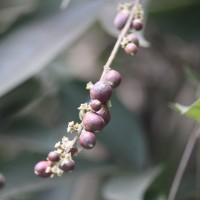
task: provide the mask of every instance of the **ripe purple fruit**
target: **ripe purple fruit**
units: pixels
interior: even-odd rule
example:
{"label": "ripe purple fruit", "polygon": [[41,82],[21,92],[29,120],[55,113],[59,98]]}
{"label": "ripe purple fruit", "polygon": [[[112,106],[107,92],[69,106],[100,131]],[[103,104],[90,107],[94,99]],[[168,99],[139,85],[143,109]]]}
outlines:
{"label": "ripe purple fruit", "polygon": [[96,99],[92,100],[91,100],[89,104],[93,111],[94,110],[95,111],[99,111],[100,110],[102,105],[100,101]]}
{"label": "ripe purple fruit", "polygon": [[137,34],[131,33],[127,35],[127,37],[128,41],[133,43],[137,45],[138,47],[139,45],[139,40],[137,36],[135,35]]}
{"label": "ripe purple fruit", "polygon": [[79,142],[82,147],[86,149],[91,149],[95,146],[96,142],[96,138],[94,134],[92,132],[86,131],[82,133],[79,138]]}
{"label": "ripe purple fruit", "polygon": [[105,79],[110,85],[112,88],[115,88],[119,86],[121,82],[121,77],[120,73],[115,70],[111,70],[106,74]]}
{"label": "ripe purple fruit", "polygon": [[142,19],[135,19],[132,21],[132,25],[134,29],[138,31],[141,30],[142,30],[143,26],[143,24],[141,20]]}
{"label": "ripe purple fruit", "polygon": [[75,168],[75,164],[74,160],[70,159],[69,159],[67,160],[66,160],[64,164],[60,167],[62,170],[67,172],[71,171]]}
{"label": "ripe purple fruit", "polygon": [[78,151],[78,148],[75,146],[76,147],[72,147],[69,151],[69,154],[70,152],[73,157]]}
{"label": "ripe purple fruit", "polygon": [[109,122],[111,118],[111,113],[107,106],[102,106],[102,108],[96,113],[102,117],[105,123],[106,126]]}
{"label": "ripe purple fruit", "polygon": [[55,162],[59,161],[60,157],[59,159],[59,154],[57,152],[53,151],[51,151],[50,153],[49,151],[48,157],[47,157],[49,161],[54,162]]}
{"label": "ripe purple fruit", "polygon": [[107,82],[103,81],[98,81],[98,82],[94,84],[90,91],[90,95],[91,99],[95,99],[99,100],[102,104],[105,104],[110,98],[112,94],[112,89],[110,85]]}
{"label": "ripe purple fruit", "polygon": [[103,119],[100,115],[97,114],[92,112],[87,112],[89,113],[86,113],[83,119],[83,124],[85,128],[86,131],[92,131],[90,132],[100,131],[105,125],[105,123]]}
{"label": "ripe purple fruit", "polygon": [[122,30],[124,27],[127,21],[129,16],[129,12],[127,11],[120,11],[122,12],[118,12],[114,19],[114,25],[118,30]]}
{"label": "ripe purple fruit", "polygon": [[44,178],[50,177],[52,173],[50,172],[47,173],[46,171],[49,166],[50,168],[50,164],[49,161],[42,161],[38,162],[35,166],[34,169],[36,175],[41,177]]}
{"label": "ripe purple fruit", "polygon": [[135,55],[137,53],[138,47],[133,43],[128,43],[125,47],[124,49],[127,54],[131,55]]}

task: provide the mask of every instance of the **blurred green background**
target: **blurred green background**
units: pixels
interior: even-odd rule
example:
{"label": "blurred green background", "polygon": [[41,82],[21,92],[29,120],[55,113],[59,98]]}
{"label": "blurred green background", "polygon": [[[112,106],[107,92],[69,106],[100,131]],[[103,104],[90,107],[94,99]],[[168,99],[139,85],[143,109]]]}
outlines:
{"label": "blurred green background", "polygon": [[[86,83],[90,81],[94,82],[99,79],[103,67],[115,43],[118,32],[114,28],[112,23],[119,0],[72,0],[64,11],[60,9],[61,1],[47,0],[0,0],[0,172],[5,176],[6,184],[0,191],[0,200],[137,200],[165,200],[186,142],[194,124],[192,120],[180,116],[169,108],[168,103],[177,102],[187,105],[191,104],[198,95],[198,86],[185,71],[194,73],[198,78],[200,74],[199,68],[200,64],[200,1],[190,0],[143,0],[146,16],[146,26],[144,32],[140,36],[142,46],[150,46],[147,48],[141,47],[136,57],[130,57],[120,50],[112,66],[122,74],[122,84],[114,92],[112,99],[112,119],[108,126],[97,136],[97,146],[92,150],[83,150],[76,159],[76,169],[72,173],[66,174],[61,178],[45,179],[37,178],[32,169],[37,161],[46,159],[47,153],[53,149],[54,145],[66,132],[67,123],[72,120],[78,121],[78,108],[80,104],[86,102],[89,97],[85,87]],[[200,199],[198,192],[200,183],[199,154],[198,144],[188,164],[176,198],[182,200],[194,200]]]}

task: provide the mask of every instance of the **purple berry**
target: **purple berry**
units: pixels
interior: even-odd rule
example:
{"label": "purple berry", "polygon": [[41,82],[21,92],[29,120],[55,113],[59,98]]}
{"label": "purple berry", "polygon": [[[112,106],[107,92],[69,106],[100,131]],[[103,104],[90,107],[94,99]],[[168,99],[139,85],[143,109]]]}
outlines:
{"label": "purple berry", "polygon": [[86,131],[90,131],[93,132],[102,130],[105,125],[105,123],[102,117],[101,116],[97,114],[92,112],[87,112],[89,113],[86,113],[83,119],[83,124],[84,126]]}
{"label": "purple berry", "polygon": [[99,111],[100,110],[102,105],[100,101],[96,99],[92,100],[91,100],[89,104],[93,111],[94,110],[95,111]]}
{"label": "purple berry", "polygon": [[73,160],[69,159],[70,160],[66,160],[64,164],[60,167],[62,170],[67,172],[72,171],[75,167],[75,162]]}
{"label": "purple berry", "polygon": [[73,156],[78,152],[78,148],[76,147],[72,147],[69,151],[70,154],[71,152],[71,156]]}
{"label": "purple berry", "polygon": [[109,122],[111,118],[111,113],[107,106],[102,106],[102,108],[96,113],[102,117],[105,123],[106,126]]}
{"label": "purple berry", "polygon": [[49,161],[54,162],[55,162],[59,161],[60,157],[59,159],[59,154],[57,152],[53,151],[51,151],[50,153],[49,151],[48,157],[47,157]]}
{"label": "purple berry", "polygon": [[34,170],[36,175],[41,177],[44,178],[50,177],[52,173],[51,172],[47,173],[46,174],[46,170],[49,166],[50,168],[50,163],[47,161],[41,161],[39,162],[35,165]]}
{"label": "purple berry", "polygon": [[131,55],[135,55],[137,53],[138,47],[133,43],[128,43],[125,47],[125,49],[124,49],[127,54]]}
{"label": "purple berry", "polygon": [[110,98],[112,94],[112,89],[110,85],[107,82],[103,81],[98,81],[98,82],[94,84],[90,91],[90,95],[91,99],[95,99],[99,100],[102,104],[105,104]]}
{"label": "purple berry", "polygon": [[124,27],[127,21],[129,16],[129,12],[127,11],[120,11],[122,12],[118,12],[114,19],[114,25],[118,30],[122,30]]}
{"label": "purple berry", "polygon": [[85,132],[84,132],[81,134],[79,138],[79,142],[82,147],[86,149],[91,149],[95,146],[96,142],[96,138],[94,134],[91,132],[87,131]]}
{"label": "purple berry", "polygon": [[141,20],[142,19],[135,19],[132,21],[132,25],[134,29],[138,31],[142,29],[143,28],[143,24]]}
{"label": "purple berry", "polygon": [[135,35],[137,34],[132,33],[130,34],[128,34],[127,37],[128,41],[133,43],[137,45],[138,47],[139,45],[139,40],[137,36]]}
{"label": "purple berry", "polygon": [[120,73],[115,70],[111,70],[106,74],[105,79],[110,85],[112,88],[115,88],[119,86],[121,82],[121,77]]}

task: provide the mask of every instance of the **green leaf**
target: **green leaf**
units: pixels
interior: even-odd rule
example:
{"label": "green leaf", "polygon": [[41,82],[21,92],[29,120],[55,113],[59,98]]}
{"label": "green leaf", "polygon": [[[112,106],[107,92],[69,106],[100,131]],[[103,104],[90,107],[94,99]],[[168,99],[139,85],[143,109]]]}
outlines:
{"label": "green leaf", "polygon": [[180,104],[176,103],[175,104],[171,104],[170,107],[178,112],[182,115],[184,115],[188,117],[193,119],[199,123],[200,123],[200,99],[198,99],[198,100],[194,102],[191,106],[184,106]]}
{"label": "green leaf", "polygon": [[23,108],[29,104],[33,99],[37,98],[41,91],[40,83],[37,79],[31,78],[33,79],[30,79],[13,90],[8,93],[4,96],[0,98],[0,126],[1,124],[0,130],[1,130],[5,122],[7,123],[8,118],[14,117],[13,116],[13,115],[20,111]]}
{"label": "green leaf", "polygon": [[[193,1],[187,0],[183,0],[185,1],[167,1],[163,2],[159,1],[155,1],[155,3],[152,3],[150,7],[150,16],[152,20],[156,23],[158,27],[164,30],[166,34],[173,35],[175,35],[183,40],[185,40],[188,42],[196,42],[198,39],[200,31],[200,22],[197,20],[200,16],[200,11],[199,13],[200,6],[199,1],[195,0]],[[172,22],[171,18],[172,20],[173,18],[173,24]],[[196,22],[195,24],[192,22]],[[187,21],[187,23],[184,22]]]}
{"label": "green leaf", "polygon": [[178,8],[183,8],[191,6],[195,5],[193,6],[195,6],[199,4],[199,1],[197,0],[179,0],[173,1],[175,0],[170,0],[162,2],[161,2],[158,0],[153,0],[155,1],[151,2],[150,9],[151,12],[156,12],[171,11]]}
{"label": "green leaf", "polygon": [[37,5],[39,2],[36,0],[18,0],[14,1],[8,0],[6,1],[0,2],[0,14],[1,18],[0,25],[0,34],[4,33],[8,29],[20,18],[23,16],[32,12],[36,9]]}
{"label": "green leaf", "polygon": [[58,8],[57,12],[52,13],[45,16],[44,15],[35,17],[7,34],[1,39],[0,58],[1,62],[0,75],[0,97],[21,83],[37,73],[48,64],[61,52],[79,38],[90,26],[96,19],[99,7],[99,1],[91,1],[89,2],[76,4],[63,12]]}
{"label": "green leaf", "polygon": [[142,200],[145,191],[150,184],[154,178],[159,172],[160,170],[159,168],[155,168],[139,174],[126,174],[120,175],[116,177],[111,178],[104,186],[103,190],[103,194],[105,198],[105,199],[112,200],[120,200],[124,199],[129,200]]}
{"label": "green leaf", "polygon": [[[58,200],[70,199],[76,194],[79,189],[77,186],[83,176],[85,176],[86,182],[89,178],[97,176],[105,176],[105,174],[111,174],[115,168],[114,166],[106,165],[100,165],[93,163],[87,163],[87,167],[83,169],[77,170],[77,169],[72,173],[68,173],[64,174],[62,178],[57,177],[44,179],[37,177],[34,173],[34,165],[40,160],[45,158],[44,155],[35,154],[28,152],[24,152],[23,154],[19,154],[18,157],[10,158],[5,161],[0,163],[1,172],[5,175],[6,179],[6,185],[1,191],[1,200],[21,199],[19,200],[26,199],[26,200],[35,199],[30,197],[35,195],[37,200],[49,200],[60,199]],[[83,163],[79,160],[76,165],[80,165]],[[30,198],[21,198],[27,195]],[[88,190],[91,186],[88,184]],[[61,194],[65,197],[60,197]]]}
{"label": "green leaf", "polygon": [[200,82],[197,76],[192,70],[189,66],[184,66],[183,70],[184,68],[184,72],[187,77],[195,86],[199,86],[200,84]]}
{"label": "green leaf", "polygon": [[[29,150],[27,151],[37,152],[41,153],[42,152],[46,153],[51,149],[52,149],[57,140],[56,139],[56,129],[58,132],[58,129],[54,128],[53,130],[46,126],[39,120],[33,117],[31,117],[27,115],[23,116],[19,116],[12,120],[6,128],[7,129],[3,129],[2,133],[0,135],[0,144],[1,152],[2,156],[14,156],[21,152]],[[8,149],[8,146],[12,148]]]}
{"label": "green leaf", "polygon": [[148,156],[146,143],[144,135],[144,131],[138,120],[136,116],[124,107],[114,95],[112,97],[111,120],[107,127],[99,135],[98,139],[103,142],[116,158],[117,160],[122,161],[122,164],[125,165],[129,163],[137,168],[144,167],[148,162]]}

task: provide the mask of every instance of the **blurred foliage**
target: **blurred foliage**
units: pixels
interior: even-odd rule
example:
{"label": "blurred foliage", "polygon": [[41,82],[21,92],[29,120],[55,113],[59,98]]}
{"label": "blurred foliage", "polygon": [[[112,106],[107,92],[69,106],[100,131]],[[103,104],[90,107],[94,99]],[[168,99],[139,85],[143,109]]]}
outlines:
{"label": "blurred foliage", "polygon": [[[55,200],[80,200],[118,200],[122,199],[149,200],[165,200],[186,139],[191,130],[190,121],[181,121],[180,117],[168,109],[168,102],[178,102],[189,105],[193,102],[199,78],[199,14],[200,2],[195,0],[171,1],[143,0],[146,12],[146,29],[144,33],[140,33],[141,45],[148,46],[150,41],[151,47],[147,49],[142,49],[136,57],[127,57],[121,50],[113,64],[123,74],[123,80],[121,87],[115,91],[112,100],[112,121],[97,137],[97,147],[90,151],[85,150],[76,159],[76,169],[73,173],[65,175],[61,178],[42,180],[34,175],[33,168],[37,161],[45,159],[48,152],[53,149],[54,144],[65,134],[68,121],[79,121],[77,107],[89,99],[85,86],[88,81],[96,81],[115,41],[115,37],[118,33],[114,28],[112,23],[119,0],[75,0],[71,1],[65,10],[60,10],[61,1],[47,0],[43,1],[33,0],[1,0],[0,5],[0,121],[0,172],[6,177],[6,183],[0,192],[0,200]],[[194,172],[199,170],[195,164],[196,160],[195,155],[191,159],[176,199],[200,199],[196,195],[199,180]],[[199,100],[190,107],[177,106],[181,112],[195,119],[199,118]],[[187,75],[195,84],[191,86],[181,66],[192,66],[185,71]]]}

